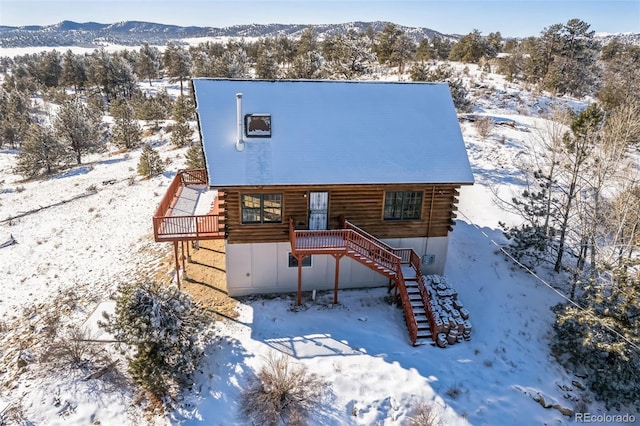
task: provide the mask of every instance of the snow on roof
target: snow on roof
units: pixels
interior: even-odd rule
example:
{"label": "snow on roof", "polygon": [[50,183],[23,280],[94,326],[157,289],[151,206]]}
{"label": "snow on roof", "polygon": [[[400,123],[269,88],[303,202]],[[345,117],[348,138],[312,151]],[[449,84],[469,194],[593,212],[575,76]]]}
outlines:
{"label": "snow on roof", "polygon": [[[416,183],[473,183],[473,177],[449,88],[446,84],[291,80],[254,80],[193,79],[194,90],[210,185],[219,186],[313,184]],[[248,114],[268,114],[271,118],[271,137],[246,137],[243,117]],[[242,94],[243,151],[236,148],[238,130],[236,96]]]}

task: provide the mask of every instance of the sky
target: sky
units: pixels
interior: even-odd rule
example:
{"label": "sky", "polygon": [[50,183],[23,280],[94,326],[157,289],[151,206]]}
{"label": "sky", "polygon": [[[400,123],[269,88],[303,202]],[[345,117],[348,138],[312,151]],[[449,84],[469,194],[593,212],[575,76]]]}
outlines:
{"label": "sky", "polygon": [[402,1],[382,0],[291,0],[283,1],[261,0],[128,0],[0,0],[0,26],[49,25],[64,21],[111,23],[132,20],[187,26],[225,27],[240,24],[294,23],[299,24],[325,24],[355,21],[389,21],[405,26],[430,28],[446,34],[467,34],[477,28],[484,35],[497,31],[508,37],[523,37],[537,35],[545,28],[556,23],[566,23],[569,19],[578,18],[590,24],[593,31],[606,33],[629,32],[640,33],[640,0],[503,0],[499,1],[479,0],[406,0]]}

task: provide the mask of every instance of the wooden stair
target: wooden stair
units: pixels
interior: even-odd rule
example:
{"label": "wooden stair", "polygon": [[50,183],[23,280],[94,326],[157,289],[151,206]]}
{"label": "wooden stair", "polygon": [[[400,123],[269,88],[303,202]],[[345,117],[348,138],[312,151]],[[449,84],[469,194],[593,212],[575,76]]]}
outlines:
{"label": "wooden stair", "polygon": [[[389,291],[395,289],[395,300],[400,300],[409,332],[411,343],[415,346],[435,341],[435,321],[429,300],[429,296],[420,267],[420,257],[411,249],[395,249],[380,240],[342,219],[343,229],[335,230],[309,231],[295,231],[293,226],[294,220],[290,218],[290,237],[293,255],[311,254],[324,254],[345,255],[390,279]],[[318,243],[314,243],[314,236],[317,236]]]}

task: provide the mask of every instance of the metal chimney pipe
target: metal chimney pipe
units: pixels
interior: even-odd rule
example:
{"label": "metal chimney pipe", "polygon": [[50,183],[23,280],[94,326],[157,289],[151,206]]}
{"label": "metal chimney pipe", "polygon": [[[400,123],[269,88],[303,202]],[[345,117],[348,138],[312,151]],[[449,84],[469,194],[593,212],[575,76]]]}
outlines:
{"label": "metal chimney pipe", "polygon": [[243,131],[242,114],[242,93],[237,93],[236,96],[237,118],[237,134],[236,149],[239,151],[243,151],[244,149]]}

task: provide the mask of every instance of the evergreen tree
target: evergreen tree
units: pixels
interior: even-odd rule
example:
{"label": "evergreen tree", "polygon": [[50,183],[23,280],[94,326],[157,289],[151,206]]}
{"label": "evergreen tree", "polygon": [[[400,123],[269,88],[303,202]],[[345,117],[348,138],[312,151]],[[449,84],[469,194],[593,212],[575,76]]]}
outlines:
{"label": "evergreen tree", "polygon": [[125,100],[115,100],[112,105],[110,112],[114,119],[114,124],[111,131],[111,141],[118,146],[122,148],[129,149],[137,147],[141,143],[142,135],[142,131],[141,127],[136,119],[134,110],[130,104]]}
{"label": "evergreen tree", "polygon": [[58,86],[62,70],[61,59],[60,53],[55,50],[49,52],[43,53],[37,64],[35,72],[35,76],[40,83],[49,88]]}
{"label": "evergreen tree", "polygon": [[449,55],[449,59],[453,61],[458,61],[468,63],[479,63],[480,58],[492,56],[487,42],[481,35],[480,31],[475,28],[472,32],[462,37],[452,48]]}
{"label": "evergreen tree", "polygon": [[629,273],[627,268],[611,270],[607,281],[592,284],[579,301],[581,309],[569,303],[559,305],[554,308],[557,318],[554,328],[556,334],[552,349],[557,359],[568,368],[579,369],[581,373],[586,374],[586,382],[598,399],[603,400],[608,408],[620,409],[622,405],[631,405],[640,410],[640,381],[637,376],[640,369],[640,352],[637,348],[640,344],[640,308],[638,304],[640,297],[640,280]]}
{"label": "evergreen tree", "polygon": [[29,112],[29,99],[26,93],[20,91],[15,88],[9,92],[0,88],[0,117],[3,117],[0,121],[0,147],[5,144],[13,148],[17,148],[23,141],[28,128],[32,121]]}
{"label": "evergreen tree", "polygon": [[280,65],[288,67],[293,61],[296,55],[296,51],[295,44],[291,39],[284,35],[280,35],[276,37],[275,47],[276,51],[276,59]]}
{"label": "evergreen tree", "polygon": [[410,76],[413,81],[446,82],[449,86],[454,105],[459,112],[468,112],[471,108],[471,102],[468,96],[468,92],[461,78],[456,78],[450,65],[444,64],[438,65],[434,70],[430,70],[427,64],[421,62],[414,65],[410,71]]}
{"label": "evergreen tree", "polygon": [[163,55],[164,66],[168,76],[172,82],[180,81],[180,94],[183,95],[183,82],[192,74],[192,59],[188,51],[181,46],[178,46],[171,42],[168,42]]}
{"label": "evergreen tree", "polygon": [[597,93],[598,100],[605,110],[611,110],[624,104],[631,102],[635,99],[640,99],[640,74],[637,72],[640,61],[640,46],[620,43],[613,41],[606,46],[602,50],[604,73],[601,85]]}
{"label": "evergreen tree", "polygon": [[214,61],[214,76],[221,78],[249,78],[249,66],[246,52],[241,45],[230,44],[223,54]]}
{"label": "evergreen tree", "polygon": [[142,283],[138,284],[121,285],[118,290],[114,315],[105,315],[106,322],[100,322],[99,325],[114,335],[115,339],[135,349],[129,360],[129,371],[133,378],[147,391],[159,398],[176,395],[183,387],[192,382],[191,376],[198,369],[204,354],[204,345],[210,334],[206,328],[212,320],[204,314],[188,294],[173,287],[164,287],[157,284]]}
{"label": "evergreen tree", "polygon": [[96,151],[101,145],[101,139],[100,130],[102,117],[89,109],[78,97],[71,97],[62,103],[53,122],[55,133],[59,140],[66,144],[75,155],[77,164],[81,164],[83,154]]}
{"label": "evergreen tree", "polygon": [[160,66],[160,51],[155,47],[150,47],[148,43],[145,42],[139,51],[138,60],[136,64],[136,71],[140,77],[146,78],[149,82],[149,86],[152,86],[152,79],[156,78],[158,74]]}
{"label": "evergreen tree", "polygon": [[256,77],[262,79],[275,79],[278,77],[279,69],[275,51],[271,47],[264,44],[264,43],[259,46],[257,59],[255,69]]}
{"label": "evergreen tree", "polygon": [[83,56],[75,55],[70,49],[64,53],[62,60],[62,66],[60,78],[60,83],[67,87],[73,87],[76,92],[84,87],[87,79],[86,74],[86,67]]}
{"label": "evergreen tree", "polygon": [[339,34],[335,36],[331,36],[326,38],[323,43],[323,52],[324,56],[328,62],[328,67],[332,75],[339,78],[352,79],[370,72],[371,66],[375,60],[375,56],[371,50],[370,42],[368,38],[360,35],[353,30],[349,30],[346,35]]}
{"label": "evergreen tree", "polygon": [[296,45],[296,56],[306,55],[311,52],[318,52],[320,49],[317,33],[312,25],[304,29]]}
{"label": "evergreen tree", "polygon": [[487,57],[491,58],[496,57],[498,53],[502,52],[503,46],[502,48],[503,41],[501,33],[499,32],[492,32],[486,37],[487,49]]}
{"label": "evergreen tree", "polygon": [[435,58],[436,55],[430,43],[428,38],[423,38],[420,42],[416,50],[416,60],[421,62],[429,60]]}
{"label": "evergreen tree", "polygon": [[27,178],[33,177],[43,172],[48,175],[52,174],[59,166],[65,155],[64,147],[56,140],[52,129],[48,126],[40,124],[32,123],[29,127],[25,140],[17,157],[16,172]]}
{"label": "evergreen tree", "polygon": [[447,39],[444,39],[436,35],[432,39],[433,52],[435,53],[434,59],[439,59],[444,60],[448,59],[453,45],[453,42]]}
{"label": "evergreen tree", "polygon": [[137,168],[138,174],[147,178],[151,178],[164,172],[164,165],[157,151],[152,148],[150,144],[145,144],[140,157]]}
{"label": "evergreen tree", "polygon": [[578,96],[582,96],[591,92],[595,86],[598,73],[596,65],[596,58],[599,48],[598,44],[594,38],[594,31],[589,31],[589,24],[578,19],[571,19],[565,24],[555,24],[544,30],[540,37],[523,40],[523,45],[526,49],[527,61],[525,66],[527,79],[532,82],[537,83],[543,88],[559,94],[569,93]]}
{"label": "evergreen tree", "polygon": [[391,23],[387,23],[379,34],[377,39],[377,43],[375,47],[375,51],[380,64],[389,64],[392,58],[394,48],[397,44],[397,41],[404,32],[395,24]]}
{"label": "evergreen tree", "polygon": [[192,114],[190,112],[190,107],[185,97],[181,96],[175,100],[173,111],[173,116],[174,124],[172,129],[171,138],[172,143],[177,147],[183,147],[192,142],[193,131],[189,125],[188,120]]}
{"label": "evergreen tree", "polygon": [[297,79],[317,79],[321,78],[323,74],[324,60],[320,53],[315,51],[296,56],[292,65],[289,69],[286,74],[288,78]]}
{"label": "evergreen tree", "polygon": [[202,145],[200,143],[196,143],[191,146],[187,151],[186,156],[186,165],[188,169],[200,169],[205,168],[205,164]]}
{"label": "evergreen tree", "polygon": [[392,50],[388,62],[390,65],[398,67],[398,71],[401,75],[404,71],[404,65],[406,63],[414,58],[416,46],[412,39],[403,32],[401,32],[392,45]]}

